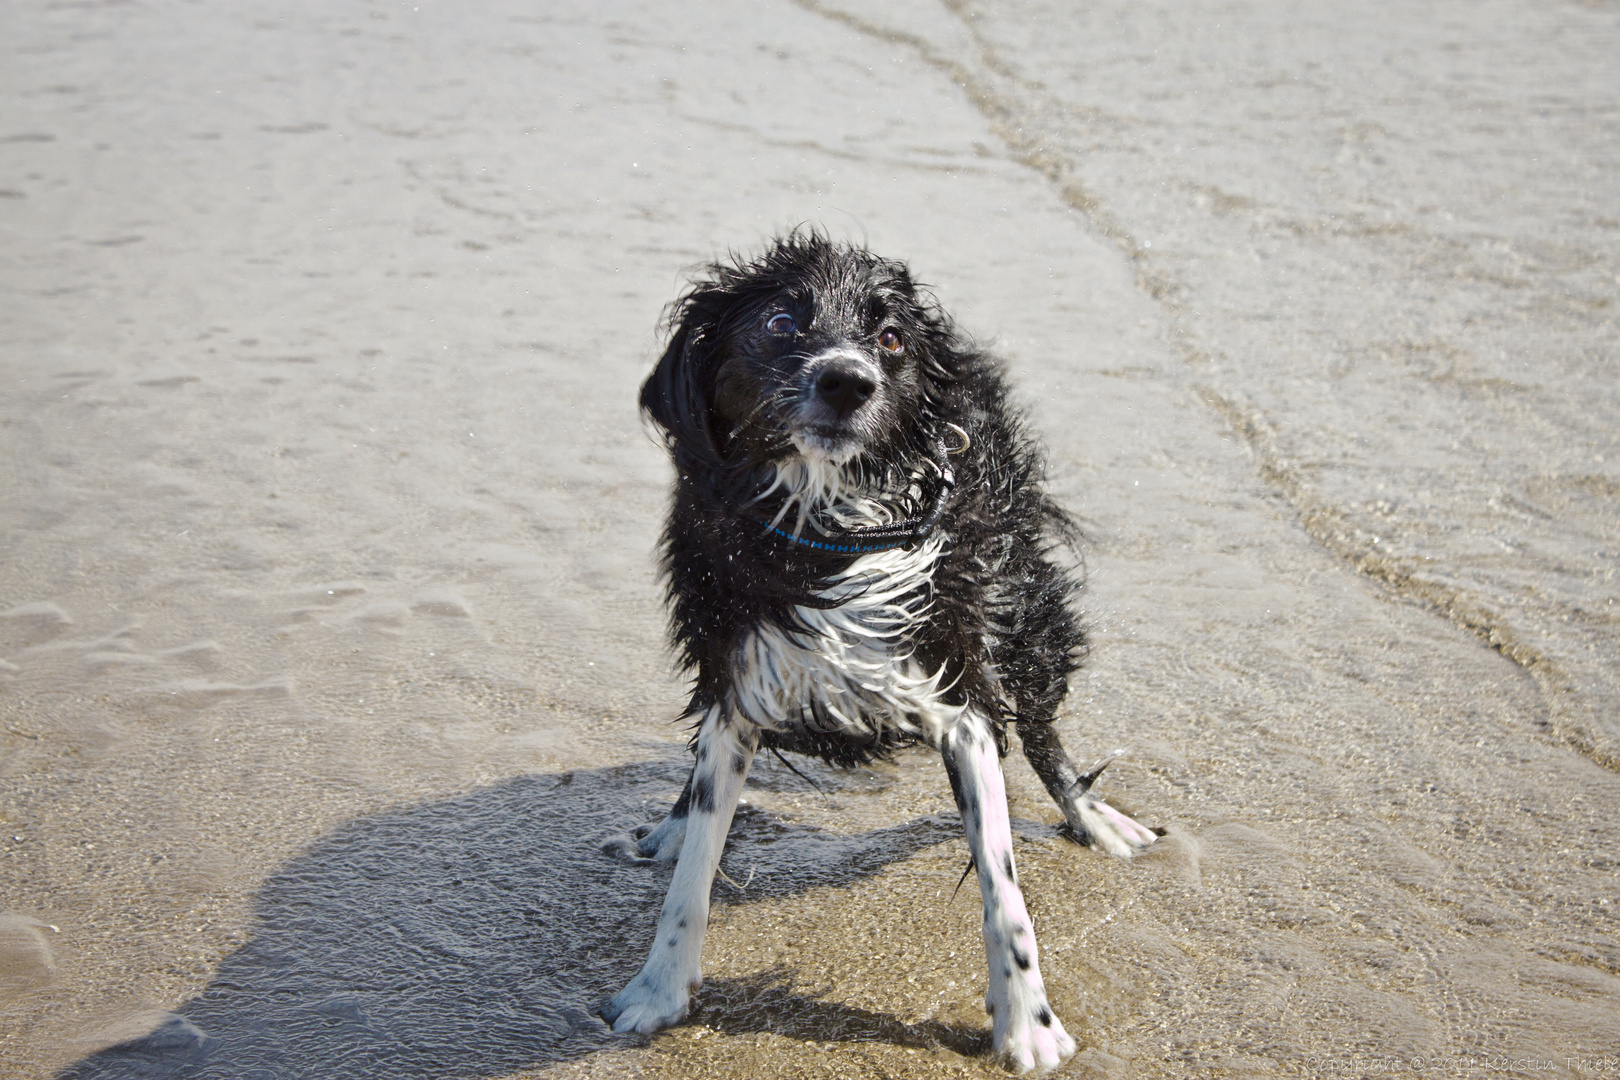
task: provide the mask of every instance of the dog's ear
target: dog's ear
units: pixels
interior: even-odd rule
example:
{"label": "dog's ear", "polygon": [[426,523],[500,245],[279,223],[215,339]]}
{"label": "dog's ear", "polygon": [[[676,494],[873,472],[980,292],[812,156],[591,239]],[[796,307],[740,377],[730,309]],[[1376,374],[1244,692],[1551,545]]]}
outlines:
{"label": "dog's ear", "polygon": [[681,395],[676,384],[688,336],[686,327],[682,326],[670,341],[652,373],[646,378],[640,390],[639,403],[640,409],[667,433],[673,435],[676,424],[677,401]]}
{"label": "dog's ear", "polygon": [[713,336],[712,328],[697,316],[689,302],[685,314],[658,363],[641,388],[639,402],[641,410],[662,428],[672,451],[708,457],[718,456],[711,424],[710,382],[710,358]]}

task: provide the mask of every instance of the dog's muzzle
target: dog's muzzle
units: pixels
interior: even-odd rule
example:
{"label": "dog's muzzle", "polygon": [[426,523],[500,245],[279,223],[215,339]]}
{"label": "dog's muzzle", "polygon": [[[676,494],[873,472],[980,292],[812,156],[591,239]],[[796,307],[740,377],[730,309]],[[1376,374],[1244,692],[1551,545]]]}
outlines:
{"label": "dog's muzzle", "polygon": [[873,404],[882,397],[882,370],[869,359],[847,348],[826,351],[806,363],[799,376],[798,403],[789,419],[792,436],[801,453],[839,464],[860,451],[871,434]]}

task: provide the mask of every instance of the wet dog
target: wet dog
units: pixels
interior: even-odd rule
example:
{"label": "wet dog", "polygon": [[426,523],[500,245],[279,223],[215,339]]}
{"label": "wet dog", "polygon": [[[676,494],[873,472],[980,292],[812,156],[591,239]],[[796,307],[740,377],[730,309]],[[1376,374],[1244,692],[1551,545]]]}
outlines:
{"label": "wet dog", "polygon": [[635,860],[677,861],[650,955],[638,975],[601,1010],[616,1031],[650,1032],[683,1020],[697,987],[712,882],[751,760],[760,747],[811,754],[844,766],[865,762],[921,740],[941,751],[982,891],[994,1049],[1019,1071],[1054,1067],[1074,1053],[1075,1044],[1048,1007],[1032,925],[1018,885],[1001,764],[1010,723],[1076,841],[1124,857],[1153,842],[1155,834],[1089,793],[1100,764],[1083,774],[1070,762],[1051,723],[1085,646],[1074,605],[1079,583],[1053,556],[1072,536],[1071,520],[1043,492],[1041,455],[1009,400],[998,362],[968,343],[903,265],[811,233],[794,233],[755,259],[713,265],[672,308],[670,343],[641,392],[641,407],[663,432],[678,474],[661,549],[676,647],[696,679],[688,713],[697,720],[692,774],[668,817],[608,846]]}

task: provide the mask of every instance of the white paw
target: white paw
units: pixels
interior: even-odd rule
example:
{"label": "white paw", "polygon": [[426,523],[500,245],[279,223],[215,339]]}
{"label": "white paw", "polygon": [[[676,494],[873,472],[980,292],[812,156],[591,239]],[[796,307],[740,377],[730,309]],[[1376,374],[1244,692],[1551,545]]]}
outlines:
{"label": "white paw", "polygon": [[1070,826],[1083,835],[1089,846],[1116,856],[1128,858],[1154,842],[1158,834],[1088,793],[1074,800],[1074,810],[1079,819],[1078,824],[1071,819]]}
{"label": "white paw", "polygon": [[664,980],[649,978],[643,971],[601,1009],[601,1015],[616,1032],[649,1034],[685,1020],[690,1010],[690,990],[679,984],[672,986]]}
{"label": "white paw", "polygon": [[656,825],[648,824],[611,838],[602,844],[602,852],[632,863],[675,862],[684,843],[687,819],[667,817]]}
{"label": "white paw", "polygon": [[1014,1073],[1043,1072],[1056,1068],[1075,1054],[1077,1045],[1047,1006],[1043,1004],[1033,1014],[1021,1009],[1022,1015],[1013,1017],[1005,1031],[998,1022],[994,1035],[994,1051]]}

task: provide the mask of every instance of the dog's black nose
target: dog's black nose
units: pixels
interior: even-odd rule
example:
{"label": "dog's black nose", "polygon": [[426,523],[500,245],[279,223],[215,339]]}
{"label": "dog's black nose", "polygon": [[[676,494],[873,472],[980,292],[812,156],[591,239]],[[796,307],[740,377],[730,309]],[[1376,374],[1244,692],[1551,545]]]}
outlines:
{"label": "dog's black nose", "polygon": [[872,396],[876,389],[876,383],[858,368],[836,363],[822,371],[815,381],[815,391],[818,397],[833,409],[841,417],[853,412]]}

